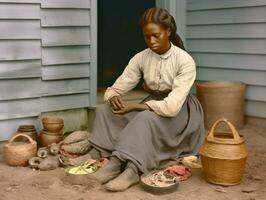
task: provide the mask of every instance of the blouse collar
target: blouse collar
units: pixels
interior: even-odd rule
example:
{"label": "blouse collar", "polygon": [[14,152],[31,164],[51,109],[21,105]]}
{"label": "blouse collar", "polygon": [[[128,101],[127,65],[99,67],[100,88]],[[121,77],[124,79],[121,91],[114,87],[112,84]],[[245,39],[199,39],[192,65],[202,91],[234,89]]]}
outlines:
{"label": "blouse collar", "polygon": [[173,48],[174,48],[172,43],[170,42],[171,47],[170,48],[168,51],[163,54],[157,54],[153,52],[153,53],[162,59],[166,59],[172,54],[173,50]]}

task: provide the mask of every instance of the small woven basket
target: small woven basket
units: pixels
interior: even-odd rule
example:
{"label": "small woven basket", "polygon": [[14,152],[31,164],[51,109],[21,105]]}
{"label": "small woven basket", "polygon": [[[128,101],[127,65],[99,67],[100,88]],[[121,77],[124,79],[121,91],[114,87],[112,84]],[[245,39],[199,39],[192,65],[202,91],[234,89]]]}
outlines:
{"label": "small woven basket", "polygon": [[[28,164],[28,160],[36,155],[37,151],[37,143],[32,138],[25,134],[18,134],[14,136],[4,145],[4,157],[7,164],[11,166],[25,166]],[[28,141],[29,142],[23,141],[14,141],[19,137],[23,137],[27,139]]]}
{"label": "small woven basket", "polygon": [[[225,119],[220,119],[215,122],[205,140],[205,142],[200,149],[199,153],[201,158],[202,164],[206,179],[209,182],[220,185],[234,185],[240,183],[245,167],[245,163],[248,155],[246,146],[244,140],[243,136],[239,135],[234,126],[230,122]],[[226,123],[229,127],[232,133],[220,132],[215,132],[216,126],[222,122]]]}

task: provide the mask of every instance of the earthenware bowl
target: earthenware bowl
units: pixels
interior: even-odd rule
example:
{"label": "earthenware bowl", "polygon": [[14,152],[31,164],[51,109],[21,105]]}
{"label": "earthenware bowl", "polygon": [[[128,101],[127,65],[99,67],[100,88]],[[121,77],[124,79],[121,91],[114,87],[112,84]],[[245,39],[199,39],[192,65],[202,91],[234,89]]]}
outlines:
{"label": "earthenware bowl", "polygon": [[153,194],[159,195],[171,193],[176,191],[178,187],[179,183],[178,179],[175,183],[174,183],[170,185],[162,187],[150,185],[144,182],[143,179],[145,177],[151,174],[156,172],[157,171],[154,171],[150,172],[150,173],[146,175],[142,175],[141,177],[140,184],[145,191]]}
{"label": "earthenware bowl", "polygon": [[64,122],[62,118],[56,117],[44,117],[43,119],[42,117],[42,122],[44,130],[45,130],[49,132],[54,132],[54,133],[58,132],[63,129],[64,125]]}

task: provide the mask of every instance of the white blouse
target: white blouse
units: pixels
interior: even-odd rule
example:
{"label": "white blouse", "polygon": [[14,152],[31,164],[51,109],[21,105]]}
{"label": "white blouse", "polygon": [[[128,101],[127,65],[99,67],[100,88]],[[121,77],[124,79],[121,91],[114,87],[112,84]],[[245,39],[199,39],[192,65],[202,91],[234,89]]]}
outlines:
{"label": "white blouse", "polygon": [[168,117],[172,117],[177,115],[181,108],[195,80],[196,74],[196,67],[193,58],[185,51],[171,44],[171,48],[164,54],[160,55],[155,53],[151,50],[149,48],[142,51],[137,54],[131,59],[121,75],[112,86],[107,88],[104,97],[104,99],[107,103],[111,97],[119,95],[122,96],[136,86],[140,80],[143,74],[145,82],[150,89],[160,91],[171,90],[167,97],[162,100],[150,100],[145,103],[156,113],[161,116]]}

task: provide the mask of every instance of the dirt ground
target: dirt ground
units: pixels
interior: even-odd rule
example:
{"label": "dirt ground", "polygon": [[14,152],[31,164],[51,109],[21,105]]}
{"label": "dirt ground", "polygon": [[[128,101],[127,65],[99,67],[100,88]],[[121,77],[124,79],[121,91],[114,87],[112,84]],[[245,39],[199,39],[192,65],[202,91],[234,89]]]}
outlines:
{"label": "dirt ground", "polygon": [[35,171],[26,167],[10,167],[5,164],[2,157],[0,163],[0,200],[82,200],[103,200],[101,199],[116,200],[124,199],[131,200],[198,200],[266,200],[266,144],[266,128],[249,124],[240,131],[245,137],[249,151],[249,155],[246,167],[246,171],[243,177],[241,184],[235,186],[225,187],[218,186],[207,183],[204,178],[203,173],[201,169],[196,169],[192,170],[193,175],[189,180],[180,183],[178,190],[174,193],[158,196],[145,192],[139,184],[132,187],[124,192],[113,193],[105,191],[101,186],[90,181],[86,181],[86,184],[80,185],[70,184],[66,178],[66,173],[64,169],[60,168],[50,171]]}

